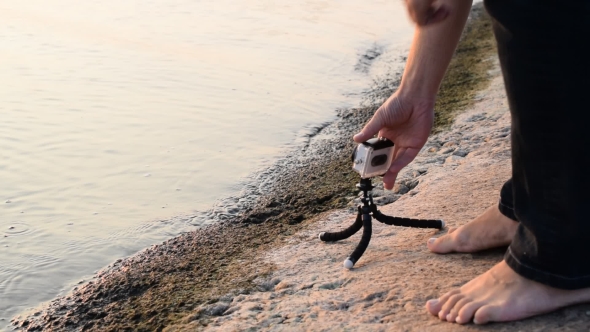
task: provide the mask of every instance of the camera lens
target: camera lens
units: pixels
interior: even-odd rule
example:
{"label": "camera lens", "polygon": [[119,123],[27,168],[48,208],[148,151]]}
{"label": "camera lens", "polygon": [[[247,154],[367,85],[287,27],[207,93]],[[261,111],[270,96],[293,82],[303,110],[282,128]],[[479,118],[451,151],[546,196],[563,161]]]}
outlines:
{"label": "camera lens", "polygon": [[383,155],[378,155],[372,158],[371,162],[371,166],[375,167],[378,166],[384,165],[387,161],[387,157],[388,158],[386,154],[381,154]]}

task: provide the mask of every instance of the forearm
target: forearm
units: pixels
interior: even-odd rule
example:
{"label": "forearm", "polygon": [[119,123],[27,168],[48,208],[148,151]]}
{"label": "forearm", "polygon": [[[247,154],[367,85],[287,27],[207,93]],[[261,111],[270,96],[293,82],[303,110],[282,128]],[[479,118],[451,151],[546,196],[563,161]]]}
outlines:
{"label": "forearm", "polygon": [[443,21],[436,24],[424,26],[417,26],[414,35],[399,91],[399,93],[408,93],[415,97],[421,98],[433,103],[441,83],[463,30],[472,4],[470,0],[445,0],[450,9],[450,15]]}

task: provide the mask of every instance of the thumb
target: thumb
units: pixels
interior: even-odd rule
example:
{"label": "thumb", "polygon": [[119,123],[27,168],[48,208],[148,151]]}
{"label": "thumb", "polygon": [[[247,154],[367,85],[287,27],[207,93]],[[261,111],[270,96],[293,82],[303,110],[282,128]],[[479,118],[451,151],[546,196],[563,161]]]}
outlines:
{"label": "thumb", "polygon": [[382,109],[378,109],[371,119],[364,127],[360,132],[356,134],[353,138],[355,142],[360,143],[364,142],[371,138],[376,134],[382,129],[384,125],[380,111]]}

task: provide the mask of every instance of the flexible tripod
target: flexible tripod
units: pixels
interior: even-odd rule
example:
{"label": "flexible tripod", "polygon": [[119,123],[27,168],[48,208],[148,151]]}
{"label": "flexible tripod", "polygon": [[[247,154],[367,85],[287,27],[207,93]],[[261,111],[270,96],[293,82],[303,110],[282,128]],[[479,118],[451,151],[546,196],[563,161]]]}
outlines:
{"label": "flexible tripod", "polygon": [[373,202],[371,192],[373,188],[370,178],[366,179],[361,179],[357,186],[363,193],[363,197],[361,201],[363,205],[359,205],[357,217],[354,223],[346,229],[339,232],[323,232],[319,234],[319,239],[325,242],[334,242],[348,238],[363,228],[363,233],[360,242],[350,256],[344,262],[344,268],[351,269],[364,253],[370,241],[372,233],[372,227],[371,214],[378,221],[388,225],[422,228],[431,228],[442,229],[445,225],[443,220],[414,219],[388,216],[381,213]]}

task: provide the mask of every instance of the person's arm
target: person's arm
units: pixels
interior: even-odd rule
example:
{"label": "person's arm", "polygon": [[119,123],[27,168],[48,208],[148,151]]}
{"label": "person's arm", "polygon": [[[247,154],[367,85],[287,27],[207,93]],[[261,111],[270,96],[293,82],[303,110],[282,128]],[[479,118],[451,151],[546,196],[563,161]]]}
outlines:
{"label": "person's arm", "polygon": [[469,14],[472,2],[467,0],[447,0],[444,5],[449,8],[449,13],[446,19],[441,22],[434,24],[430,24],[423,26],[417,25],[414,35],[402,80],[402,84],[399,88],[426,97],[432,97],[436,96],[441,82],[455,50]]}
{"label": "person's arm", "polygon": [[[366,124],[362,131],[354,136],[354,140],[360,143],[369,139],[379,132],[380,136],[387,137],[395,143],[394,160],[388,172],[383,178],[385,189],[391,189],[399,171],[413,160],[424,145],[432,128],[433,120],[433,107],[440,85],[460,37],[471,7],[471,1],[465,0],[445,0],[439,5],[445,8],[446,13],[443,19],[431,20],[431,24],[420,25],[420,22],[428,22],[428,19],[420,19],[417,24],[400,87],[376,112],[372,119]],[[409,6],[423,1],[432,4],[431,0],[414,0],[407,2]],[[437,9],[429,13],[438,13]],[[407,9],[412,13],[412,8]]]}

